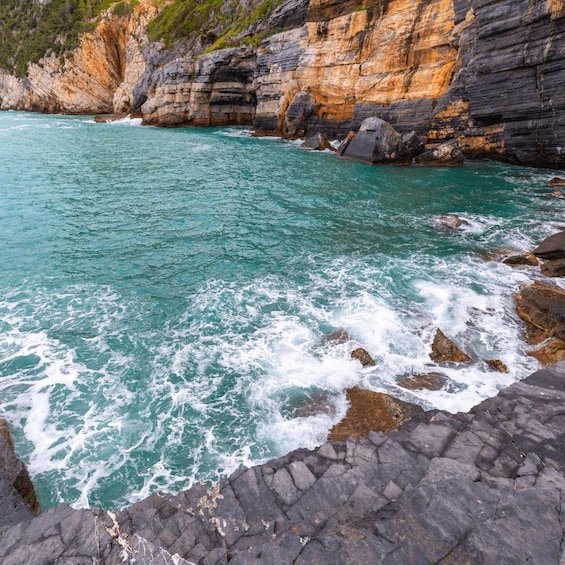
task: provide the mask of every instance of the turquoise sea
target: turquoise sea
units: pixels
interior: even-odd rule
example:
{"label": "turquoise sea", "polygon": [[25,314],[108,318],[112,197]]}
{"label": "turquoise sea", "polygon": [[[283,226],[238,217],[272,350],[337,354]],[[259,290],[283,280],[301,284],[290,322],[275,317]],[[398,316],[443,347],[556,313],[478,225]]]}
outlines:
{"label": "turquoise sea", "polygon": [[[541,277],[534,267],[513,270],[492,257],[528,248],[565,226],[565,200],[552,196],[548,181],[556,172],[486,162],[466,164],[463,168],[375,167],[338,159],[334,154],[302,151],[297,144],[274,138],[254,138],[246,129],[160,129],[140,126],[136,119],[98,125],[89,117],[46,116],[11,112],[0,113],[0,411],[13,428],[17,452],[28,466],[44,508],[63,502],[79,507],[120,508],[157,490],[180,491],[198,480],[216,481],[240,466],[261,462],[299,447],[313,447],[323,442],[330,427],[346,413],[345,388],[358,385],[420,403],[427,409],[465,410],[539,367],[527,354],[522,325],[514,312],[513,295],[520,285]],[[435,369],[427,354],[438,326],[477,360],[471,367],[441,369],[452,380],[442,391],[406,391],[397,385],[398,378]],[[351,350],[360,344],[374,356],[378,366],[366,370],[350,358]],[[436,216],[455,213],[469,223],[459,230],[442,230]],[[323,334],[343,327],[354,341],[339,345],[324,344]],[[509,368],[507,375],[489,371],[483,359],[500,358]]]}

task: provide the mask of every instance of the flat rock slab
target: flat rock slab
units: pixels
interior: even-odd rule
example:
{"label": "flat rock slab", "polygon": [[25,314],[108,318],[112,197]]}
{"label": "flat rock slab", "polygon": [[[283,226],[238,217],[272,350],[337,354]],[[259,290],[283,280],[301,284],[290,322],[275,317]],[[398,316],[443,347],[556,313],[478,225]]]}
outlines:
{"label": "flat rock slab", "polygon": [[565,340],[565,291],[557,287],[538,283],[533,284],[521,287],[516,297],[516,309],[521,318],[531,326],[542,332],[544,337],[548,338],[553,337]]}
{"label": "flat rock slab", "polygon": [[93,510],[73,510],[63,505],[12,526],[0,526],[0,561],[4,565],[39,563],[169,564],[228,565],[259,564],[296,565],[361,563],[408,564],[458,564],[465,563],[557,565],[564,562],[565,516],[565,361],[535,373],[475,407],[469,413],[421,412],[390,434],[371,432],[368,438],[329,441],[313,451],[300,449],[259,466],[238,471],[212,487],[200,483],[177,495],[158,493],[116,514]]}
{"label": "flat rock slab", "polygon": [[451,380],[445,375],[438,372],[432,372],[424,374],[418,374],[407,377],[404,377],[398,380],[398,385],[409,390],[420,390],[425,389],[434,391],[442,389]]}

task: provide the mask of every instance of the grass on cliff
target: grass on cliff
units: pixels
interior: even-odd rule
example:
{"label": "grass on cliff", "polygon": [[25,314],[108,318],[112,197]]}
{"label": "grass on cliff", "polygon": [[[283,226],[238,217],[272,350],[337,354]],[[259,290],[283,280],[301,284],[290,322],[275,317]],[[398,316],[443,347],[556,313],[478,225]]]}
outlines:
{"label": "grass on cliff", "polygon": [[246,28],[267,18],[284,0],[252,0],[248,2],[242,2],[238,0],[177,0],[164,7],[157,17],[148,24],[148,37],[154,41],[161,40],[170,45],[176,41],[192,37],[197,34],[208,47],[206,51],[242,44],[254,44],[267,35],[266,30],[238,38]]}
{"label": "grass on cliff", "polygon": [[139,0],[124,0],[117,2],[113,0],[54,0],[43,5],[34,2],[17,0],[0,0],[0,67],[19,77],[25,76],[29,62],[36,62],[45,55],[54,54],[58,56],[78,46],[81,33],[94,29],[97,16],[104,10],[113,5],[113,11],[118,15],[129,15]]}

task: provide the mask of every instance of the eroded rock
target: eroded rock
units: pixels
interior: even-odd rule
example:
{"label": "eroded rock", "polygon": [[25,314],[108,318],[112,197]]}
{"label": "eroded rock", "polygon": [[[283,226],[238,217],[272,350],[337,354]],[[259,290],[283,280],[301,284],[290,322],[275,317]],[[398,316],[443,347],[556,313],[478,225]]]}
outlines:
{"label": "eroded rock", "polygon": [[495,371],[502,373],[506,373],[508,372],[508,368],[507,367],[501,360],[497,359],[487,359],[489,360],[485,360],[486,364],[492,369]]}
{"label": "eroded rock", "polygon": [[300,147],[304,149],[315,150],[322,151],[327,149],[331,149],[331,145],[327,138],[321,133],[317,133],[307,139],[302,143]]}
{"label": "eroded rock", "polygon": [[343,441],[350,437],[367,437],[371,431],[384,432],[389,432],[415,416],[423,412],[422,408],[416,405],[402,401],[388,395],[355,387],[347,390],[347,396],[350,406],[344,419],[333,427],[328,434],[328,440]]}
{"label": "eroded rock", "polygon": [[544,261],[541,267],[541,271],[545,276],[550,277],[565,277],[565,258],[551,261]]}
{"label": "eroded rock", "polygon": [[374,366],[376,365],[375,361],[369,353],[362,347],[359,347],[351,352],[351,358],[357,360],[361,363],[363,367]]}
{"label": "eroded rock", "polygon": [[345,329],[341,328],[324,335],[321,341],[326,344],[334,344],[336,345],[343,344],[351,340],[349,333]]}
{"label": "eroded rock", "polygon": [[415,158],[415,162],[420,165],[437,166],[459,166],[463,164],[464,160],[464,156],[460,144],[458,140],[452,140],[441,144],[436,147],[425,151]]}
{"label": "eroded rock", "polygon": [[439,329],[437,329],[432,346],[432,350],[429,356],[435,363],[468,363],[472,362],[471,358],[466,354],[451,340]]}
{"label": "eroded rock", "polygon": [[455,214],[446,214],[442,215],[439,215],[432,218],[431,222],[434,227],[441,230],[457,230],[461,228],[466,226],[470,226],[470,223],[466,220],[460,217]]}

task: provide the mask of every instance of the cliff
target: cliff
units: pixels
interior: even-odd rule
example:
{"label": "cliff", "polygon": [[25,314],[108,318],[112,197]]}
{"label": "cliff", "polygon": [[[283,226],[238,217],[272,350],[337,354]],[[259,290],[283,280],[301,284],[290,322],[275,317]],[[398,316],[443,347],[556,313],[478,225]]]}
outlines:
{"label": "cliff", "polygon": [[[413,130],[431,143],[457,138],[467,156],[493,158],[526,164],[565,168],[565,4],[562,0],[366,0],[339,2],[332,0],[290,0],[271,11],[269,15],[249,24],[249,14],[240,26],[193,33],[170,46],[146,40],[145,27],[159,10],[148,0],[142,1],[129,16],[115,16],[108,9],[95,31],[82,36],[81,45],[62,62],[53,55],[29,66],[27,78],[21,80],[0,73],[0,107],[52,112],[95,113],[134,113],[142,115],[145,123],[165,126],[246,124],[262,131],[295,136],[322,132],[331,137],[344,137],[349,130],[357,130],[364,118],[376,115],[390,122],[401,134]],[[217,10],[211,8],[209,28],[217,24]],[[230,48],[213,50],[218,44],[234,44]]]}
{"label": "cliff", "polygon": [[[22,512],[0,526],[0,558],[5,565],[28,564],[32,555],[42,562],[168,564],[288,564],[375,563],[394,564],[527,563],[545,565],[564,562],[565,426],[565,361],[535,373],[464,414],[451,415],[437,410],[420,414],[388,435],[372,432],[367,439],[330,441],[313,451],[299,450],[260,466],[238,471],[212,488],[200,483],[178,495],[158,493],[118,513],[99,510],[74,510],[66,506],[54,507],[36,517]],[[3,515],[8,513],[16,493],[0,496]]]}

